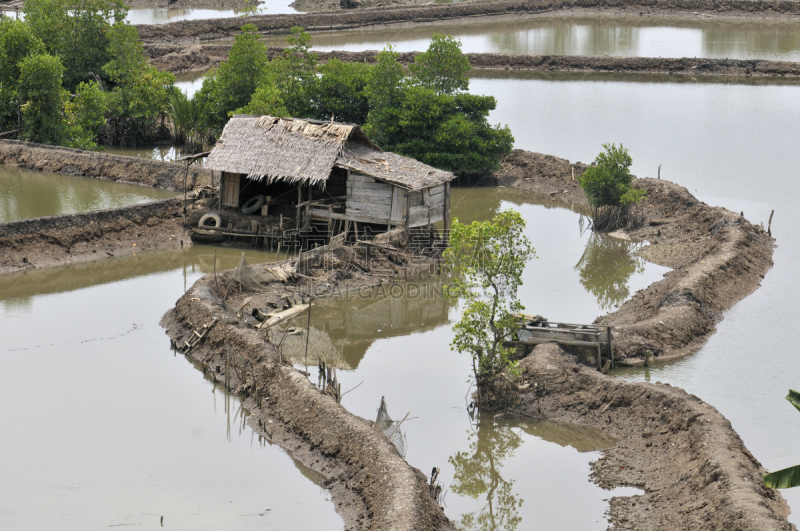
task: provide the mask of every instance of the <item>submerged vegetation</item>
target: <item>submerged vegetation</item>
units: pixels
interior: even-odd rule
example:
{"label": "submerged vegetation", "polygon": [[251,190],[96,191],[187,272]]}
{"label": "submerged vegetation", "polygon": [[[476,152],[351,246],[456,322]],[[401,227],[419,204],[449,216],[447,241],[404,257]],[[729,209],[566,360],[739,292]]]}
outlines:
{"label": "submerged vegetation", "polygon": [[444,253],[454,275],[450,293],[461,298],[464,303],[462,318],[454,327],[453,349],[472,355],[473,372],[478,391],[478,404],[490,406],[502,402],[505,395],[501,381],[501,374],[517,375],[519,363],[512,359],[513,348],[506,346],[507,338],[515,336],[520,326],[516,317],[524,308],[516,294],[522,282],[522,274],[528,261],[535,256],[535,251],[524,233],[525,221],[517,211],[505,210],[496,215],[492,220],[463,224],[455,220],[450,235],[450,246]]}

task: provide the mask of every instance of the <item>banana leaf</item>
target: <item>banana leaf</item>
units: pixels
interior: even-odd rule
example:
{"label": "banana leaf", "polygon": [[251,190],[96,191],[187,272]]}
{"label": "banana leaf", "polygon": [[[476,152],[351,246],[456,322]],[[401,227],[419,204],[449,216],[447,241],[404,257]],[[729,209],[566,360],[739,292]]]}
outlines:
{"label": "banana leaf", "polygon": [[800,411],[800,394],[796,391],[790,389],[788,394],[786,398],[794,407]]}
{"label": "banana leaf", "polygon": [[790,488],[800,486],[800,465],[798,465],[764,475],[762,479],[766,487],[777,489]]}

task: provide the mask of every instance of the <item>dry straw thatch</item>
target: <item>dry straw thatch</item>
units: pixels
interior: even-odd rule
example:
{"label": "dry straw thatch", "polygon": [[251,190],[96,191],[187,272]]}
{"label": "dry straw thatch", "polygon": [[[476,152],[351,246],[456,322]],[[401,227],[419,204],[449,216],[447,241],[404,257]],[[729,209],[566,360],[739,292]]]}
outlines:
{"label": "dry straw thatch", "polygon": [[358,125],[274,117],[236,115],[229,121],[215,147],[203,166],[212,170],[243,174],[254,180],[266,179],[267,184],[278,181],[324,186],[334,166],[352,170],[412,190],[427,188],[453,179],[454,175],[402,156],[384,152],[369,140]]}

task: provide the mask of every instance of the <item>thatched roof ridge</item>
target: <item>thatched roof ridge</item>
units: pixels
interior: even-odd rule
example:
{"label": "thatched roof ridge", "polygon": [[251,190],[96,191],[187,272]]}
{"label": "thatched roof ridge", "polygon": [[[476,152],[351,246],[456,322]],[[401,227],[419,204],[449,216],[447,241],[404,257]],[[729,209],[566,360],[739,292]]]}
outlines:
{"label": "thatched roof ridge", "polygon": [[370,141],[358,125],[266,116],[235,115],[225,127],[215,147],[204,163],[204,167],[212,170],[243,174],[254,180],[297,182],[325,187],[326,182],[334,166],[350,169],[411,190],[418,190],[452,180],[455,175],[428,166],[418,161],[383,151]]}

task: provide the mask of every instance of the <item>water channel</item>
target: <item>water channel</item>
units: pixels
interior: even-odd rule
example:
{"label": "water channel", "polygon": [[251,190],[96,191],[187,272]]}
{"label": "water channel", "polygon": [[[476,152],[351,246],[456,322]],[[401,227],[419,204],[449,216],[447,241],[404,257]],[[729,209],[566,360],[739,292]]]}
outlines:
{"label": "water channel", "polygon": [[[560,15],[531,18],[486,20],[412,27],[354,30],[344,32],[314,33],[313,47],[321,51],[340,50],[353,51],[382,49],[389,42],[399,51],[419,51],[427,49],[431,36],[435,33],[452,35],[460,40],[465,53],[512,53],[611,56],[733,58],[800,61],[800,34],[797,22],[782,21],[714,20],[699,18],[676,18],[609,15],[571,16]],[[283,46],[285,37],[275,36],[265,40],[272,46]]]}
{"label": "water channel", "polygon": [[[310,320],[316,353],[307,361],[304,357],[305,335],[289,336],[284,349],[300,368],[317,365],[317,356],[340,369],[337,377],[346,393],[341,402],[351,412],[373,420],[382,397],[387,401],[390,413],[399,421],[408,411],[413,419],[403,425],[409,463],[428,473],[434,465],[441,468],[440,479],[446,490],[446,514],[467,529],[606,529],[604,516],[609,496],[636,493],[636,489],[617,489],[610,493],[587,481],[589,463],[599,456],[597,450],[613,445],[614,441],[591,429],[514,419],[495,419],[489,414],[472,418],[468,412],[471,368],[469,357],[450,350],[452,323],[460,318],[457,303],[441,298],[441,280],[416,283],[361,299],[321,301]],[[580,232],[578,213],[559,203],[509,189],[453,188],[452,214],[463,222],[486,219],[502,209],[518,210],[528,222],[526,233],[535,246],[539,257],[527,266],[520,295],[528,313],[541,314],[555,321],[589,323],[602,313],[615,310],[632,293],[661,278],[666,269],[632,256],[636,244]],[[311,379],[315,381],[317,371],[312,368]]]}

